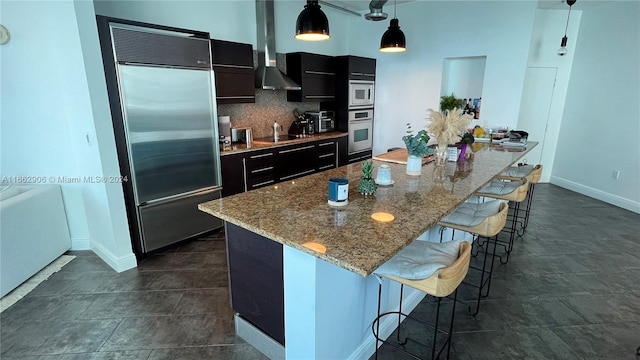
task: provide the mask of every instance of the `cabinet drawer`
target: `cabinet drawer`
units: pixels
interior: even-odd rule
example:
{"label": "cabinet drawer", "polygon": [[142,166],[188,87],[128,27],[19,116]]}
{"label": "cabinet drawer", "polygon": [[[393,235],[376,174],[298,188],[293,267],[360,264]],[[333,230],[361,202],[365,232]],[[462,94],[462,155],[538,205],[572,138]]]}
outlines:
{"label": "cabinet drawer", "polygon": [[275,184],[275,179],[272,173],[270,176],[260,177],[255,178],[250,180],[248,180],[248,186],[247,191],[253,190],[258,188]]}
{"label": "cabinet drawer", "polygon": [[275,177],[275,163],[274,159],[275,155],[272,151],[263,153],[253,154],[246,157],[246,173],[248,185],[248,191],[255,187],[253,186],[271,180],[273,184]]}
{"label": "cabinet drawer", "polygon": [[262,152],[258,153],[252,153],[246,157],[247,169],[260,168],[274,165],[275,153],[273,152]]}
{"label": "cabinet drawer", "polygon": [[337,166],[337,158],[336,141],[319,141],[317,147],[317,162],[316,171],[323,171]]}
{"label": "cabinet drawer", "polygon": [[307,175],[314,173],[316,168],[315,164],[316,150],[316,145],[307,143],[307,144],[282,148],[283,149],[278,150],[276,162],[278,181],[284,181]]}

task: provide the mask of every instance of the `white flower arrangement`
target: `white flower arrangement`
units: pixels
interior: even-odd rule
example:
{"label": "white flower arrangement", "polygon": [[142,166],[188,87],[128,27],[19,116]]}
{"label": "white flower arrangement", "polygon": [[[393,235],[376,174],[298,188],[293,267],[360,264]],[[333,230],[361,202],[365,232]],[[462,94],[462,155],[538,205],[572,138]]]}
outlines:
{"label": "white flower arrangement", "polygon": [[462,134],[467,131],[467,129],[473,118],[470,114],[462,114],[462,109],[454,108],[453,110],[444,112],[444,113],[430,109],[427,110],[428,114],[429,125],[427,125],[427,129],[436,139],[438,146],[445,147],[450,144],[454,144],[460,140]]}

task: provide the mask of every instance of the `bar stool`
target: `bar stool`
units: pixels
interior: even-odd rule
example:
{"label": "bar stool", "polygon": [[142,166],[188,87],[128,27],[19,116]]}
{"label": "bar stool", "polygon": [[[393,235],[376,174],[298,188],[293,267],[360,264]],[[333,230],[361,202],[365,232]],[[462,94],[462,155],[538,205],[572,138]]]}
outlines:
{"label": "bar stool", "polygon": [[[468,272],[471,252],[471,245],[464,241],[451,241],[443,243],[437,243],[416,240],[376,270],[375,274],[379,279],[377,316],[372,323],[372,331],[376,341],[376,360],[378,355],[378,346],[380,342],[384,343],[415,358],[420,359],[417,355],[408,351],[401,346],[406,344],[409,340],[431,350],[431,359],[439,358],[445,349],[448,359],[451,344],[457,289]],[[404,284],[437,298],[435,324],[431,324],[404,313],[402,313],[402,295]],[[431,346],[406,337],[400,341],[400,324],[402,316],[421,323],[434,330],[434,334]],[[401,283],[399,307],[398,311],[380,313],[382,286],[383,277]],[[392,314],[398,314],[397,345],[379,337],[381,317]],[[454,296],[450,322],[448,332],[439,328],[439,316],[441,300],[453,293]],[[436,352],[438,341],[443,335],[445,340]]]}
{"label": "bar stool", "polygon": [[[518,235],[522,236],[528,225],[531,206],[535,186],[539,181],[541,177],[543,166],[539,164],[534,166],[519,164],[520,165],[511,167],[500,174],[496,178],[508,180],[518,180],[525,177],[529,182],[530,185],[528,191],[527,200],[524,211],[524,217],[522,223],[521,231]],[[517,219],[519,218],[519,214],[515,214]]]}
{"label": "bar stool", "polygon": [[[478,314],[480,305],[480,301],[482,297],[487,297],[489,293],[493,268],[493,261],[495,257],[497,242],[497,235],[506,225],[508,209],[508,204],[499,200],[494,200],[481,203],[465,203],[461,205],[452,213],[443,218],[438,224],[444,228],[450,228],[454,230],[460,230],[473,234],[474,240],[480,237],[487,238],[487,248],[483,251],[484,255],[482,267],[470,266],[470,268],[481,272],[480,280],[478,285],[463,281],[463,283],[473,287],[478,288],[478,294],[475,311],[472,312],[470,304],[468,311],[474,316]],[[489,254],[490,238],[495,236],[493,250],[491,253],[491,262],[487,270],[487,258]],[[482,292],[486,285],[486,294],[482,296]],[[478,247],[482,246],[478,240]]]}
{"label": "bar stool", "polygon": [[[497,179],[493,179],[490,183],[479,190],[474,195],[509,201],[514,203],[514,214],[518,214],[519,210],[520,204],[527,196],[529,184],[527,178],[523,178],[515,181],[504,181]],[[514,216],[511,222],[511,226],[506,230],[509,234],[509,241],[500,241],[496,235],[495,243],[505,247],[506,255],[506,260],[503,261],[502,256],[499,256],[502,264],[508,263],[509,257],[513,247],[515,236],[518,232],[517,227],[518,222]]]}

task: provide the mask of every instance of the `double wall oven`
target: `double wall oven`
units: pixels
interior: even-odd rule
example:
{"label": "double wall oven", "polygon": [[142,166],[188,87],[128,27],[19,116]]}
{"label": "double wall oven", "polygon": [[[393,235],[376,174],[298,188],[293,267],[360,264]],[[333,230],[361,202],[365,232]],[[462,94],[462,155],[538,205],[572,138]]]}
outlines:
{"label": "double wall oven", "polygon": [[371,156],[370,152],[372,148],[373,117],[374,97],[375,86],[373,81],[349,80],[348,142],[348,149],[349,161],[357,161]]}
{"label": "double wall oven", "polygon": [[364,109],[362,110],[350,110],[348,116],[348,153],[350,156],[360,152],[372,149],[373,112],[373,109]]}

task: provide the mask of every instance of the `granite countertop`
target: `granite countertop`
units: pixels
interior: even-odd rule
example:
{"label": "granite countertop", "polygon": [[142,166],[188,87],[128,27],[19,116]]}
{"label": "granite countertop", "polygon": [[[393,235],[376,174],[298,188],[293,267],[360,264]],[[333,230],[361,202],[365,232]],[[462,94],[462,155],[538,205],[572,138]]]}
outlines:
{"label": "granite countertop", "polygon": [[[200,204],[198,209],[283,244],[292,247],[363,276],[367,276],[472,195],[495,176],[513,164],[538,143],[530,141],[526,148],[515,150],[481,144],[482,149],[476,152],[473,158],[460,163],[450,162],[438,168],[433,161],[423,166],[421,177],[405,175],[405,165],[389,163],[395,183],[390,186],[380,186],[373,196],[363,196],[357,192],[357,184],[361,174],[361,165],[357,163],[329,170],[275,185]],[[328,178],[343,177],[349,180],[348,205],[340,207],[334,207],[327,204]],[[378,222],[370,216],[377,212],[391,213],[396,218],[389,222]],[[374,173],[382,162],[374,159]]]}
{"label": "granite countertop", "polygon": [[261,149],[272,148],[282,146],[319,140],[337,138],[347,136],[349,133],[333,131],[335,132],[331,132],[314,134],[303,138],[299,138],[291,140],[281,140],[277,142],[253,141],[251,148],[243,144],[233,144],[224,150],[220,151],[221,156],[249,151],[253,151]]}

